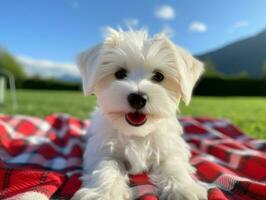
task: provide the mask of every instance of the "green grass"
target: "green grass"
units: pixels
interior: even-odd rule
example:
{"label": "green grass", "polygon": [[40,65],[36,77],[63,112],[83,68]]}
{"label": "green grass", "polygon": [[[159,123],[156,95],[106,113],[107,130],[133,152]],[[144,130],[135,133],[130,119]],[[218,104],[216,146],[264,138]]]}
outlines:
{"label": "green grass", "polygon": [[221,118],[226,118],[239,127],[244,130],[246,134],[250,135],[256,138],[262,138],[266,139],[266,98],[252,97],[194,97],[190,106],[186,107],[182,106],[181,110],[183,115],[202,116],[209,116]]}
{"label": "green grass", "polygon": [[[258,138],[266,138],[266,98],[250,97],[194,97],[189,107],[185,107],[182,103],[180,111],[182,115],[202,116],[209,116],[229,119],[235,124],[243,129],[248,134]],[[6,102],[4,106],[0,107],[0,112],[11,114],[24,114],[42,117],[52,113],[67,113],[82,119],[87,118],[94,107],[96,101],[94,96],[86,97],[82,96],[81,92],[63,91],[44,91],[22,90],[17,91],[18,105],[19,103],[17,110],[13,111],[11,104],[11,98],[8,92],[6,96]]]}
{"label": "green grass", "polygon": [[0,106],[0,112],[11,114],[21,114],[32,115],[42,117],[54,113],[67,113],[83,119],[88,118],[89,114],[93,109],[95,104],[95,97],[93,96],[87,97],[83,96],[81,92],[69,91],[48,91],[26,90],[18,90],[17,93],[18,108],[15,110],[13,110],[11,102],[11,95],[9,94],[6,95],[6,103],[3,107],[3,112]]}

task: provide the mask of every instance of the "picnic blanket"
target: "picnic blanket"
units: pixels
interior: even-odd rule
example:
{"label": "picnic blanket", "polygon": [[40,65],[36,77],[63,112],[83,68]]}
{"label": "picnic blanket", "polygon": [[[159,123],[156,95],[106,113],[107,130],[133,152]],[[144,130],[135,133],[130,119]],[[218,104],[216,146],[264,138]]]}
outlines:
{"label": "picnic blanket", "polygon": [[[82,152],[83,137],[86,128],[90,126],[90,121],[82,121],[72,116],[55,114],[47,116],[43,119],[27,116],[10,116],[1,114],[0,117],[0,199],[10,200],[33,199],[58,199],[63,200],[70,199],[73,194],[81,185],[79,178],[81,174]],[[208,188],[208,200],[266,200],[266,142],[262,140],[255,140],[245,135],[240,129],[233,125],[227,120],[221,119],[184,117],[180,119],[185,131],[184,137],[191,147],[192,151],[192,157],[191,162],[197,169],[195,176],[198,179]],[[130,175],[130,183],[135,199],[146,200],[157,200],[156,193],[153,186],[150,182],[147,174]]]}

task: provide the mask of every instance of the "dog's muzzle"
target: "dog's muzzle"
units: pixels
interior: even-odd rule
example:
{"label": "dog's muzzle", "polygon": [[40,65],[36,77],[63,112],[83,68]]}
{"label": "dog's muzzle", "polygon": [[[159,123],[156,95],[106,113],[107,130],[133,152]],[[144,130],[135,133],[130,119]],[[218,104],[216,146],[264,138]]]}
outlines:
{"label": "dog's muzzle", "polygon": [[139,126],[143,125],[146,121],[147,119],[146,114],[145,114],[139,111],[144,107],[145,107],[147,101],[147,97],[145,94],[141,93],[130,93],[128,96],[128,102],[131,107],[136,110],[135,112],[131,112],[126,114],[125,117],[126,120],[130,125],[135,126]]}

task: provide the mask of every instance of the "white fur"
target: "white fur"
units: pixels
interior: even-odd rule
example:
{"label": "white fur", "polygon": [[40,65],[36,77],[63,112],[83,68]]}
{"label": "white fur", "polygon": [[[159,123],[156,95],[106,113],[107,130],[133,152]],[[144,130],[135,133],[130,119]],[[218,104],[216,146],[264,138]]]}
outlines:
{"label": "white fur", "polygon": [[49,200],[49,198],[45,195],[43,193],[31,191],[32,192],[27,192],[23,194],[20,198],[18,198],[16,199],[23,200]]}
{"label": "white fur", "polygon": [[[146,31],[130,31],[126,32],[110,29],[109,34],[104,42],[78,55],[78,64],[82,75],[84,92],[86,94],[94,93],[97,97],[97,102],[99,106],[93,114],[91,120],[92,124],[87,134],[88,138],[84,154],[82,188],[74,195],[73,200],[127,200],[132,199],[128,183],[128,173],[134,174],[148,171],[153,181],[160,190],[160,199],[173,200],[192,200],[207,199],[206,190],[191,178],[190,174],[195,171],[189,162],[190,154],[189,147],[181,137],[182,129],[176,118],[176,113],[181,97],[187,105],[190,100],[193,87],[203,71],[202,64],[181,48],[176,46],[164,35],[158,35],[149,39]],[[148,98],[146,105],[141,111],[147,115],[147,122],[139,127],[131,126],[125,119],[125,114],[134,111],[127,102],[127,96],[133,92],[141,92],[146,94]],[[114,73],[121,67],[126,68],[128,72],[127,78],[123,80],[115,80]],[[154,70],[158,70],[164,74],[165,78],[161,83],[156,83],[151,80]]]}

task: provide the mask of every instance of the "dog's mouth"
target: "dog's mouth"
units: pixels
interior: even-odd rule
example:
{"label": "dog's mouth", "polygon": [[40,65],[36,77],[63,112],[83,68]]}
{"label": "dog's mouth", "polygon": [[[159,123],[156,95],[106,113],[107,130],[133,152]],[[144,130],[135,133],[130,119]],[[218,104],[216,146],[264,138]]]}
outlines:
{"label": "dog's mouth", "polygon": [[141,113],[137,111],[136,112],[132,113],[134,112],[130,112],[125,115],[125,118],[128,123],[133,126],[140,126],[144,124],[147,120],[146,114]]}

